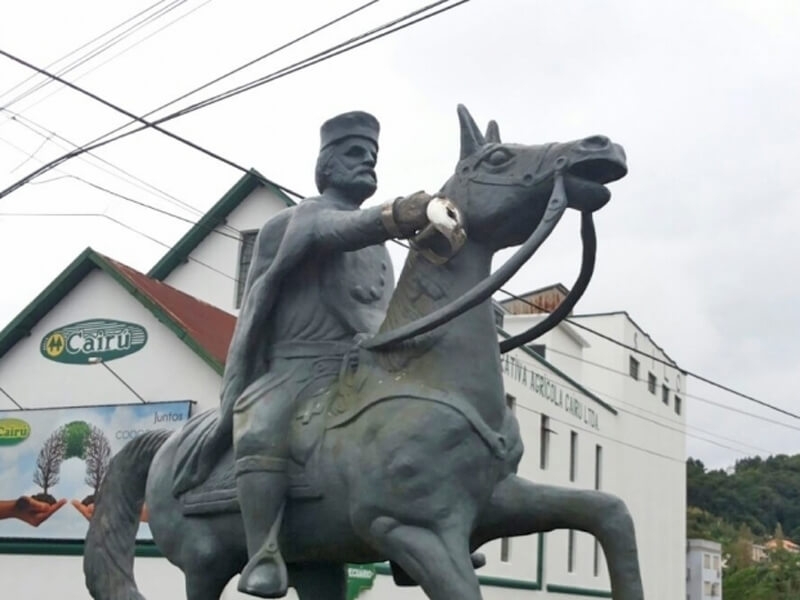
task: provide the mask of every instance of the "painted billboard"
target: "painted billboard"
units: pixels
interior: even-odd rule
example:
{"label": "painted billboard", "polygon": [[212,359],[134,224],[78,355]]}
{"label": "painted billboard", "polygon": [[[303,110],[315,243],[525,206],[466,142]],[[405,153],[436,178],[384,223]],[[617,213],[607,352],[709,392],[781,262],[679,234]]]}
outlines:
{"label": "painted billboard", "polygon": [[[94,496],[105,474],[111,457],[130,440],[146,431],[162,429],[176,430],[188,420],[192,403],[188,401],[32,410],[0,411],[0,538],[71,539],[84,539],[93,510]],[[152,539],[147,523],[147,511],[145,506],[137,538],[141,540]]]}

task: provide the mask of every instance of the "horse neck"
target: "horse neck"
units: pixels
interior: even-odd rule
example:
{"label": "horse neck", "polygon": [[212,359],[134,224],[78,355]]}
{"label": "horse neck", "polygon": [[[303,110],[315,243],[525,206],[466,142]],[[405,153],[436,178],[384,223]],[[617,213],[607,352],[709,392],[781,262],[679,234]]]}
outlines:
{"label": "horse neck", "polygon": [[[396,348],[382,353],[382,361],[391,368],[401,369],[412,377],[416,376],[436,387],[458,394],[477,409],[489,426],[496,428],[502,423],[505,407],[496,330],[491,302],[487,300],[438,328],[401,344]],[[492,250],[468,241],[452,259],[443,265],[434,265],[414,250],[410,251],[380,330],[387,331],[417,319],[449,303],[467,292],[490,274]]]}

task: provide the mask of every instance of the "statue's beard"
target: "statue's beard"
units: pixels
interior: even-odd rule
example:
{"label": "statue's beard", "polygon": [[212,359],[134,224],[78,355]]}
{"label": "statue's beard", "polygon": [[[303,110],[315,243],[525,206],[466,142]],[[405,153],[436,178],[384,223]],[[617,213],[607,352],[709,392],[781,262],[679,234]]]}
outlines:
{"label": "statue's beard", "polygon": [[344,178],[339,178],[334,175],[329,178],[329,187],[335,188],[343,192],[346,196],[354,201],[359,205],[365,200],[374,194],[377,188],[377,184],[374,179],[367,177],[360,177],[354,180],[350,177]]}

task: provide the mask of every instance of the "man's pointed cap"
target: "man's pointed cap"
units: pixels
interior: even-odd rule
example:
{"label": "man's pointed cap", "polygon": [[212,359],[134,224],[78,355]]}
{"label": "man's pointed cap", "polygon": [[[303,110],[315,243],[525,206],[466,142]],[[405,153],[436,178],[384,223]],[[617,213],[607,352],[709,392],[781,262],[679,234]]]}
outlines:
{"label": "man's pointed cap", "polygon": [[378,145],[379,124],[376,118],[371,114],[361,111],[352,111],[335,116],[323,123],[320,130],[321,142],[320,149],[347,137],[353,136],[366,138]]}

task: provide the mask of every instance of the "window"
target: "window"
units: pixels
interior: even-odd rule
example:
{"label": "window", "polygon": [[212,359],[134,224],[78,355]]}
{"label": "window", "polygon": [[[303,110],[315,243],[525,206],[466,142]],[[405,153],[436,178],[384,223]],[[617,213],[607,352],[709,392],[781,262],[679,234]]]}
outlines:
{"label": "window", "polygon": [[575,568],[575,531],[571,529],[568,532],[568,551],[567,564],[568,572],[574,572]]}
{"label": "window", "polygon": [[681,413],[681,398],[675,395],[674,400],[674,409],[676,414],[680,415]]}
{"label": "window", "polygon": [[549,427],[549,417],[543,414],[542,414],[540,423],[540,468],[543,470],[547,469],[549,460],[549,444],[551,431]]}
{"label": "window", "polygon": [[662,385],[662,401],[665,405],[669,405],[669,389],[666,385]]}
{"label": "window", "polygon": [[546,345],[542,344],[533,344],[528,346],[531,350],[537,354],[542,358],[546,358]]}
{"label": "window", "polygon": [[594,490],[601,490],[602,478],[602,446],[596,444],[595,451],[595,483]]}
{"label": "window", "polygon": [[504,318],[505,310],[500,306],[496,304],[493,304],[494,321],[497,328],[503,328],[504,324]]}
{"label": "window", "polygon": [[656,394],[657,380],[655,375],[651,373],[648,373],[648,389],[650,393],[655,394]]}
{"label": "window", "polygon": [[711,582],[707,581],[703,581],[703,592],[704,596],[710,596],[711,594],[712,589]]}
{"label": "window", "polygon": [[500,558],[501,562],[510,562],[511,544],[511,538],[501,538],[501,553]]}
{"label": "window", "polygon": [[720,556],[716,555],[714,556],[713,557],[713,569],[718,570],[719,570],[720,566]]}
{"label": "window", "polygon": [[570,437],[570,481],[574,482],[576,480],[577,472],[577,449],[578,437],[577,432],[571,430]]}
{"label": "window", "polygon": [[247,276],[251,262],[258,230],[250,230],[248,231],[242,231],[242,236],[239,255],[238,271],[236,285],[236,293],[235,304],[236,308],[241,308]]}
{"label": "window", "polygon": [[629,359],[629,374],[633,379],[638,380],[639,378],[639,361],[632,356]]}
{"label": "window", "polygon": [[711,558],[709,554],[703,554],[703,568],[706,569],[710,569],[711,567]]}

